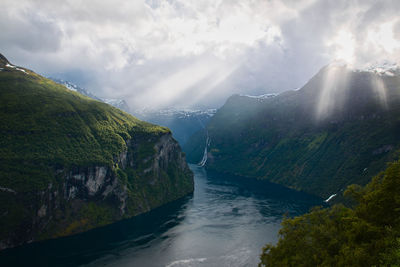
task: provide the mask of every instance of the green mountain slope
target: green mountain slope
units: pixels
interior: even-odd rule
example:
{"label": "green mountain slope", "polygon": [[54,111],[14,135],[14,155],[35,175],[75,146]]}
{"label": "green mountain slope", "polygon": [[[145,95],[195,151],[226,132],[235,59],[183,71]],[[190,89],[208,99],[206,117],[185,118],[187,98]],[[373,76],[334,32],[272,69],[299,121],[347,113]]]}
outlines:
{"label": "green mountain slope", "polygon": [[345,192],[359,203],[353,208],[347,208],[341,205],[336,205],[326,209],[315,209],[310,213],[291,219],[287,219],[282,223],[283,227],[280,231],[280,238],[276,246],[268,245],[263,249],[260,266],[400,266],[400,199],[398,193],[400,189],[400,162],[398,161],[388,166],[386,171],[375,177],[366,187],[352,186]]}
{"label": "green mountain slope", "polygon": [[179,198],[193,191],[193,176],[186,163],[178,144],[172,137],[169,129],[143,122],[124,112],[113,107],[71,91],[60,85],[29,70],[11,65],[4,57],[0,55],[0,229],[0,248],[13,246],[34,240],[39,240],[72,234],[110,223],[142,213],[168,202]]}
{"label": "green mountain slope", "polygon": [[[349,184],[366,184],[372,177],[385,168],[387,162],[396,159],[396,152],[400,147],[400,79],[398,75],[382,75],[371,72],[355,72],[342,67],[329,66],[323,69],[306,84],[302,89],[283,93],[277,96],[264,99],[233,95],[210,121],[207,127],[210,142],[206,167],[216,171],[269,180],[298,190],[302,190],[325,198],[344,189]],[[199,162],[203,156],[206,132],[202,131],[194,135],[184,148],[189,162]]]}

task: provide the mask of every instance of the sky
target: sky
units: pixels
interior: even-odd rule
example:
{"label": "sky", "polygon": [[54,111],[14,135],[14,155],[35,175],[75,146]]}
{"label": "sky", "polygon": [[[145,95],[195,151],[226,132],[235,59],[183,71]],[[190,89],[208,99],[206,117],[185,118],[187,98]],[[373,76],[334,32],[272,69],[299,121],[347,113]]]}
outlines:
{"label": "sky", "polygon": [[325,65],[338,60],[358,68],[385,61],[400,62],[400,1],[396,0],[192,0],[42,0],[2,0],[2,10],[0,18],[0,52],[14,64],[26,67],[45,76],[64,79],[83,87],[103,98],[124,98],[131,108],[200,107],[214,108],[221,106],[230,95],[239,93],[253,95],[275,93],[300,88]]}

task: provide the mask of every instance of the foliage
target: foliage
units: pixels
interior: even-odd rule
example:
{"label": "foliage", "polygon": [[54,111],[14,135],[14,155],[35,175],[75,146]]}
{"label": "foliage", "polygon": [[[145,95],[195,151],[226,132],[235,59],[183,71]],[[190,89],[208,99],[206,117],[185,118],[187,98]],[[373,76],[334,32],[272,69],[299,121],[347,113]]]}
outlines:
{"label": "foliage", "polygon": [[[193,190],[192,174],[185,164],[172,172],[164,166],[159,166],[163,183],[159,182],[159,175],[155,170],[149,171],[158,155],[154,145],[163,139],[172,141],[169,161],[173,162],[182,160],[182,155],[176,141],[168,139],[172,132],[167,128],[141,121],[130,115],[111,106],[84,96],[26,69],[20,70],[8,67],[0,59],[0,85],[0,243],[20,244],[28,240],[39,240],[68,235],[105,225],[125,217],[131,217],[183,196]],[[106,197],[100,193],[94,196],[86,195],[85,188],[76,188],[80,197],[66,197],[65,178],[69,173],[84,173],[100,166],[107,170],[107,179],[118,178],[119,182],[115,194],[111,194]],[[123,214],[120,208],[119,194],[127,194],[127,212]],[[127,153],[130,162],[125,166],[118,166],[122,153]],[[44,207],[44,213],[39,214],[40,208]],[[171,168],[179,167],[172,163]]]}
{"label": "foliage", "polygon": [[64,167],[77,166],[112,165],[114,157],[126,149],[125,140],[148,134],[158,136],[169,131],[168,129],[140,121],[132,116],[113,107],[68,90],[62,86],[31,72],[28,75],[19,71],[1,71],[0,76],[0,122],[0,168],[1,186],[21,192],[31,191],[33,188],[44,189],[52,178],[53,169],[60,165]]}
{"label": "foliage", "polygon": [[389,165],[385,172],[378,175],[365,187],[355,186],[350,186],[345,193],[348,197],[352,197],[359,203],[352,208],[336,205],[326,209],[316,208],[309,213],[298,217],[285,219],[282,224],[282,228],[279,233],[280,238],[276,246],[266,245],[263,249],[260,266],[400,266],[400,197],[398,193],[400,189],[400,160]]}

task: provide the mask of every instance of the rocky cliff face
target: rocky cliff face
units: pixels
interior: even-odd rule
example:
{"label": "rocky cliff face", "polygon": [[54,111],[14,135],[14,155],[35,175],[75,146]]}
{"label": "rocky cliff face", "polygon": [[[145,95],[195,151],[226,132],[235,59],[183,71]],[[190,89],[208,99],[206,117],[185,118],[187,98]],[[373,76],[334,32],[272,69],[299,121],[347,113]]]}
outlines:
{"label": "rocky cliff face", "polygon": [[[168,133],[160,136],[148,137],[145,141],[143,138],[126,140],[127,150],[123,151],[116,159],[113,166],[77,166],[69,168],[55,167],[54,174],[57,178],[55,182],[50,182],[45,190],[30,193],[28,198],[35,201],[25,201],[27,196],[12,189],[2,187],[0,193],[17,202],[22,200],[31,212],[20,224],[11,231],[4,235],[0,241],[0,249],[11,247],[33,241],[64,236],[81,232],[125,218],[131,217],[150,210],[165,203],[178,199],[193,191],[193,176],[176,141]],[[139,155],[142,146],[153,146],[153,153],[144,158]],[[2,217],[14,211],[9,210],[2,214]]]}

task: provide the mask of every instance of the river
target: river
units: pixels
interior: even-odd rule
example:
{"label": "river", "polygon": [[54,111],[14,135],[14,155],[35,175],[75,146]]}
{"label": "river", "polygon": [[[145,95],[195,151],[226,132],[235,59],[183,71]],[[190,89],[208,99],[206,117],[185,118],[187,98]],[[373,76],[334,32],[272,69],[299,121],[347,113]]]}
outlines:
{"label": "river", "polygon": [[285,188],[271,183],[230,176],[226,176],[207,172],[202,168],[195,165],[190,166],[195,175],[195,189],[194,194],[178,201],[166,205],[146,214],[108,226],[70,237],[36,243],[13,249],[6,250],[0,253],[0,260],[2,266],[113,266],[121,267],[130,266],[148,267],[159,266],[173,267],[186,266],[257,266],[262,247],[267,243],[276,243],[281,221],[284,215],[293,216],[305,213],[313,206],[323,204],[321,199]]}

